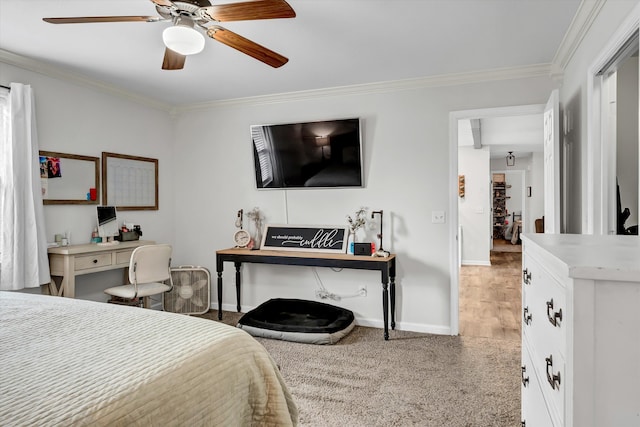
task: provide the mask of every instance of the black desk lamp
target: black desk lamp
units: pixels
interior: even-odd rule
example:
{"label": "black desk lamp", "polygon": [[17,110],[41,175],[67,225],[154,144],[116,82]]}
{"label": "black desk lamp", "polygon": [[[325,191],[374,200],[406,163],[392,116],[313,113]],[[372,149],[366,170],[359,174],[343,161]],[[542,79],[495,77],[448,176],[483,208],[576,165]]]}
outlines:
{"label": "black desk lamp", "polygon": [[380,242],[379,249],[372,255],[375,256],[382,257],[386,257],[390,255],[390,253],[384,250],[383,247],[383,210],[378,210],[380,211],[372,211],[371,215],[371,219],[375,219],[375,214],[379,214],[380,216],[380,231],[378,235],[377,235],[380,240]]}

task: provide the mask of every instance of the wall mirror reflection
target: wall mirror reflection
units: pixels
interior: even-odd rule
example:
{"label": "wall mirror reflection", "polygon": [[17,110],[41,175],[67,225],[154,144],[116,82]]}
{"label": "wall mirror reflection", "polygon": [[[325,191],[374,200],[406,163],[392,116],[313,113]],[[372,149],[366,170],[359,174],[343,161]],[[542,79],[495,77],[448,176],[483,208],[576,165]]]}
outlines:
{"label": "wall mirror reflection", "polygon": [[39,151],[39,157],[41,184],[44,205],[57,204],[98,204],[99,184],[99,158],[79,155],[45,151]]}

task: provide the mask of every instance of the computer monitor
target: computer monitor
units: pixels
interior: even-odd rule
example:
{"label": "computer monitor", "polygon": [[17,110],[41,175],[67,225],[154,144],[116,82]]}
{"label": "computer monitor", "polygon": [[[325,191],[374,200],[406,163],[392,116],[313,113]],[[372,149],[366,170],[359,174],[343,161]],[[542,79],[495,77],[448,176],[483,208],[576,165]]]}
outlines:
{"label": "computer monitor", "polygon": [[97,206],[97,212],[98,234],[102,239],[103,242],[110,240],[119,235],[119,230],[116,210],[115,206]]}

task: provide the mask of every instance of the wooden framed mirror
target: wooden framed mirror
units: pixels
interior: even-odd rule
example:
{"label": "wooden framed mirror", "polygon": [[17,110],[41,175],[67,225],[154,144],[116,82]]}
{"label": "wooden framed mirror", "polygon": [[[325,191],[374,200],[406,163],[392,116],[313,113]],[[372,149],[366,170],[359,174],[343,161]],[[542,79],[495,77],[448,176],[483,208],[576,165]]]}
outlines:
{"label": "wooden framed mirror", "polygon": [[41,185],[44,205],[67,204],[99,204],[100,182],[100,158],[80,155],[46,151],[39,151]]}

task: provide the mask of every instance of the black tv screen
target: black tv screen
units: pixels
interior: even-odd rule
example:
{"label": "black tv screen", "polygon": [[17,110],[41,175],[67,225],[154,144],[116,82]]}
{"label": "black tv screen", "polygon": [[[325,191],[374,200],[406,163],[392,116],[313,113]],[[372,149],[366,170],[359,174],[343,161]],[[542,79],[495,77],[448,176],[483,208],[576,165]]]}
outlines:
{"label": "black tv screen", "polygon": [[313,122],[251,126],[256,184],[258,189],[296,188],[363,187],[362,149],[360,126],[360,119],[354,118]]}

